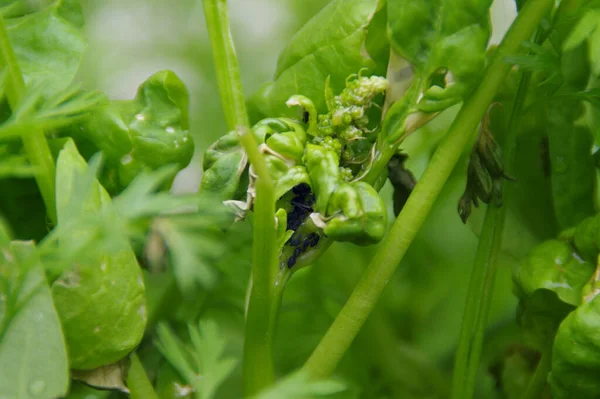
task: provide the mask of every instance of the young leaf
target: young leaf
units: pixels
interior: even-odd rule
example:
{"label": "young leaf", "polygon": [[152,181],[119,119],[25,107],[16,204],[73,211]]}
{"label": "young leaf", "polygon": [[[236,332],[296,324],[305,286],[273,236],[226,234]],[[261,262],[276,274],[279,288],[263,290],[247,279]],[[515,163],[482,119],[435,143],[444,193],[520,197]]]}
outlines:
{"label": "young leaf", "polygon": [[[289,109],[285,103],[291,95],[300,94],[312,99],[319,112],[326,112],[326,105],[323,97],[326,79],[330,76],[331,89],[337,93],[343,89],[347,77],[366,66],[372,73],[377,66],[381,67],[388,60],[372,59],[377,54],[368,54],[365,50],[380,53],[388,53],[377,48],[372,40],[366,45],[367,32],[376,12],[384,6],[384,2],[380,0],[333,0],[299,30],[287,45],[280,55],[273,82],[269,83],[251,97],[249,107],[254,122],[265,117],[296,116],[296,110]],[[384,22],[378,17],[378,24]]]}
{"label": "young leaf", "polygon": [[231,373],[237,364],[237,360],[223,357],[226,342],[220,334],[217,324],[213,320],[199,321],[199,326],[188,325],[192,348],[182,345],[174,334],[163,324],[158,325],[158,339],[157,346],[159,350],[184,379],[194,390],[195,399],[214,399],[217,389]]}
{"label": "young leaf", "polygon": [[1,245],[4,254],[0,256],[0,375],[0,397],[20,399],[52,399],[66,394],[69,382],[67,354],[59,320],[54,307],[43,269],[32,242],[14,242],[8,247]]}
{"label": "young leaf", "polygon": [[[118,361],[138,345],[143,335],[147,317],[143,282],[138,264],[134,253],[126,240],[118,240],[119,246],[113,251],[93,250],[86,253],[80,253],[73,265],[73,269],[66,272],[52,285],[52,293],[65,333],[69,350],[70,366],[76,369],[91,369]],[[88,178],[88,187],[77,187],[75,177],[86,172],[87,166],[85,161],[78,152],[72,140],[66,143],[57,160],[57,203],[58,225],[64,223],[73,227],[78,215],[97,214],[106,206],[110,205],[110,198],[102,186],[94,179]],[[85,226],[71,229],[69,247],[76,247],[79,242],[86,243],[95,231]],[[59,248],[66,245],[65,240],[59,240]],[[93,175],[94,168],[86,173]]]}

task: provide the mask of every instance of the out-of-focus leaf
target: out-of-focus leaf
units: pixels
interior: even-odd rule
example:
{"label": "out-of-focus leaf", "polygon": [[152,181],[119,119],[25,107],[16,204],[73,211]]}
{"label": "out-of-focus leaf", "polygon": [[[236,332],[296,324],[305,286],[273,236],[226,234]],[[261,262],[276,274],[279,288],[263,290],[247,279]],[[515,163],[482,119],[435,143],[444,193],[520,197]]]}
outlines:
{"label": "out-of-focus leaf", "polygon": [[600,391],[600,381],[597,377],[600,371],[600,337],[598,333],[600,329],[600,298],[596,296],[593,300],[584,304],[571,313],[561,324],[556,335],[552,353],[552,367],[549,379],[553,399],[565,399],[569,398],[588,399],[597,398]]}
{"label": "out-of-focus leaf", "polygon": [[78,68],[86,44],[80,29],[83,19],[80,6],[76,1],[51,1],[33,2],[18,0],[5,5],[2,11],[6,17],[6,25],[8,36],[15,53],[27,87],[43,83],[46,93],[52,93],[66,88],[71,82]]}
{"label": "out-of-focus leaf", "polygon": [[80,140],[89,140],[106,155],[106,166],[101,179],[111,193],[121,192],[139,173],[152,171],[169,164],[175,165],[179,171],[189,164],[194,151],[194,145],[189,132],[189,99],[186,87],[176,74],[168,70],[155,73],[141,84],[134,100],[114,101],[105,107],[97,108],[88,123],[64,133]]}
{"label": "out-of-focus leaf", "polygon": [[158,338],[157,347],[164,356],[194,390],[196,399],[214,399],[217,389],[231,373],[237,364],[237,360],[223,357],[226,344],[225,340],[220,333],[216,322],[210,320],[200,321],[199,327],[188,325],[192,346],[191,348],[183,346],[176,336],[163,323],[158,326]]}
{"label": "out-of-focus leaf", "polygon": [[581,290],[588,281],[595,270],[595,265],[585,261],[576,254],[567,242],[556,240],[551,240],[543,243],[535,248],[521,263],[515,274],[515,282],[522,296],[531,296],[536,290],[543,289],[554,291],[560,300],[570,305],[577,306],[581,303]]}
{"label": "out-of-focus leaf", "polygon": [[550,240],[536,247],[521,263],[515,273],[514,278],[517,296],[521,299],[520,305],[519,320],[526,339],[529,344],[541,351],[548,349],[558,325],[569,311],[581,303],[582,293],[583,288],[589,280],[595,269],[594,265],[581,259],[573,250],[569,244],[563,241]]}
{"label": "out-of-focus leaf", "polygon": [[296,372],[285,378],[280,381],[272,387],[254,396],[253,399],[299,399],[309,397],[314,398],[327,397],[342,392],[346,389],[346,385],[339,381],[331,380],[315,381],[311,381],[308,376],[301,372]]}
{"label": "out-of-focus leaf", "polygon": [[511,350],[505,357],[501,376],[502,390],[507,399],[520,399],[527,389],[529,382],[533,375],[540,357],[538,353],[525,347],[515,346]]}
{"label": "out-of-focus leaf", "polygon": [[590,8],[579,21],[565,41],[562,48],[566,51],[574,49],[587,40],[588,42],[588,54],[593,73],[597,76],[600,75],[600,9]]}
{"label": "out-of-focus leaf", "polygon": [[594,205],[593,200],[595,185],[596,175],[592,153],[593,138],[591,132],[585,127],[574,126],[574,120],[563,110],[576,108],[581,105],[577,102],[562,102],[551,106],[548,113],[548,138],[551,173],[552,198],[556,217],[561,229],[572,227],[578,224],[585,218],[594,214]]}
{"label": "out-of-focus leaf", "polygon": [[[255,122],[265,117],[296,116],[296,110],[287,108],[285,103],[291,95],[300,94],[312,99],[319,112],[324,113],[326,109],[324,95],[326,78],[330,75],[330,82],[333,92],[340,92],[344,87],[346,78],[364,67],[368,68],[371,73],[375,70],[381,70],[387,61],[385,53],[379,46],[386,41],[371,39],[366,42],[369,28],[372,21],[378,25],[375,31],[381,31],[384,18],[374,18],[375,13],[383,7],[384,2],[380,0],[333,0],[299,30],[280,54],[273,82],[267,84],[251,97],[249,105],[252,118]],[[371,50],[376,54],[368,54]]]}
{"label": "out-of-focus leaf", "polygon": [[13,242],[9,248],[4,248],[0,260],[0,375],[0,397],[23,399],[50,399],[62,396],[67,392],[69,380],[67,354],[59,320],[50,295],[50,290],[34,246],[32,242]]}
{"label": "out-of-focus leaf", "polygon": [[382,134],[385,141],[394,143],[405,133],[409,133],[424,123],[437,113],[461,101],[468,95],[478,82],[485,65],[485,53],[490,33],[489,12],[490,0],[465,1],[461,0],[420,0],[411,2],[395,1],[388,2],[388,21],[390,40],[395,67],[393,69],[399,77],[387,76],[393,86],[395,82],[403,87],[391,100],[402,99],[391,105],[390,99],[386,99],[387,106],[391,106]]}
{"label": "out-of-focus leaf", "polygon": [[[532,107],[522,117],[521,127],[516,139],[513,172],[514,181],[505,181],[504,185],[511,185],[513,193],[509,202],[503,205],[507,207],[507,213],[504,231],[503,244],[503,250],[518,259],[522,259],[537,245],[548,239],[556,237],[558,233],[558,223],[554,214],[554,207],[552,202],[551,169],[548,144],[546,118],[546,112],[544,107]],[[504,111],[491,115],[492,131],[501,144],[508,131],[506,131],[508,112]],[[469,223],[477,235],[481,228],[485,212],[481,209],[472,213]]]}
{"label": "out-of-focus leaf", "polygon": [[[143,280],[135,255],[127,241],[122,241],[120,247],[114,251],[92,251],[78,256],[72,269],[65,272],[52,286],[52,293],[64,330],[68,345],[71,369],[91,369],[117,362],[138,345],[142,337],[147,319]],[[112,201],[104,189],[95,179],[90,181],[92,187],[77,186],[75,177],[86,172],[87,164],[78,152],[73,142],[69,139],[59,156],[57,162],[56,182],[58,224],[73,222],[73,216],[78,214],[74,206],[79,205],[82,215],[98,213]],[[69,245],[74,245],[78,240],[85,241],[94,232],[82,227],[72,229]],[[81,204],[73,203],[72,198],[81,199]],[[58,246],[65,245],[64,241],[60,241]]]}

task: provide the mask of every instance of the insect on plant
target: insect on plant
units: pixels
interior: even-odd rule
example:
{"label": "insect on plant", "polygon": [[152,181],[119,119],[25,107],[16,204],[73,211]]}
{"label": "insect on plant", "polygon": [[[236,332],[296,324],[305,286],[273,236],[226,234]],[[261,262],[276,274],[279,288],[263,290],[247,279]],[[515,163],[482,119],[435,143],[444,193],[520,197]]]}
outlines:
{"label": "insect on plant", "polygon": [[[600,398],[600,303],[598,161],[600,138],[600,2],[593,0],[507,0],[517,15],[499,45],[490,45],[492,0],[330,0],[308,18],[281,50],[273,79],[248,96],[244,94],[226,0],[201,0],[225,130],[212,132],[197,122],[186,84],[176,73],[163,69],[142,80],[131,100],[116,100],[81,83],[76,75],[85,50],[84,13],[78,0],[8,0],[0,3],[0,399],[91,398],[424,398]],[[194,153],[202,155],[198,192],[175,194],[172,187],[176,174],[194,161]]]}

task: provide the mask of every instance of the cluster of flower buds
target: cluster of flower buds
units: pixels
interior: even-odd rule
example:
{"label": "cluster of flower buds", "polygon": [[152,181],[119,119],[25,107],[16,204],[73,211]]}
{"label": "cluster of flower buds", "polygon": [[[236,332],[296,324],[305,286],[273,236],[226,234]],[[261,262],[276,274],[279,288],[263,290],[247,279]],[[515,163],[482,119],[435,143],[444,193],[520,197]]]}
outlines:
{"label": "cluster of flower buds", "polygon": [[486,204],[493,204],[498,207],[502,205],[502,179],[515,180],[505,174],[502,159],[502,155],[500,147],[494,138],[489,127],[489,119],[487,116],[481,124],[480,132],[469,160],[467,175],[467,185],[465,191],[458,204],[458,212],[464,224],[466,223],[471,212],[471,204],[478,208],[479,200]]}
{"label": "cluster of flower buds", "polygon": [[[290,106],[302,106],[302,121],[286,118],[268,118],[258,122],[251,130],[265,159],[270,174],[275,184],[277,229],[280,237],[282,267],[292,268],[322,245],[323,237],[360,244],[376,243],[383,237],[387,223],[387,214],[384,203],[376,190],[367,183],[353,181],[357,164],[347,161],[356,161],[358,152],[370,154],[372,143],[365,139],[369,121],[365,111],[373,105],[373,99],[387,88],[387,81],[380,77],[364,77],[356,76],[347,80],[347,86],[340,95],[334,97],[328,83],[325,95],[328,111],[326,115],[318,115],[312,101],[304,96],[292,96],[286,103]],[[225,203],[234,209],[239,219],[244,217],[252,208],[255,194],[254,187],[256,176],[234,132],[224,136],[211,146],[205,155],[203,177],[200,190],[222,194]],[[364,141],[366,149],[352,144]],[[353,154],[344,158],[343,153]]]}

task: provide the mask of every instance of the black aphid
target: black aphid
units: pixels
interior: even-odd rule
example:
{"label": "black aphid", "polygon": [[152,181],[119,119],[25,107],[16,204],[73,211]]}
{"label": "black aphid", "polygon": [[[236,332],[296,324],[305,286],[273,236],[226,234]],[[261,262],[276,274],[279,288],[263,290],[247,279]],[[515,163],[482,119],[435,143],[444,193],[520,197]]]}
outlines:
{"label": "black aphid", "polygon": [[305,110],[304,112],[303,110],[302,117],[302,121],[303,123],[307,123],[309,119],[309,112]]}
{"label": "black aphid", "polygon": [[291,269],[295,264],[296,262],[296,258],[293,254],[288,260],[287,263],[287,267]]}

